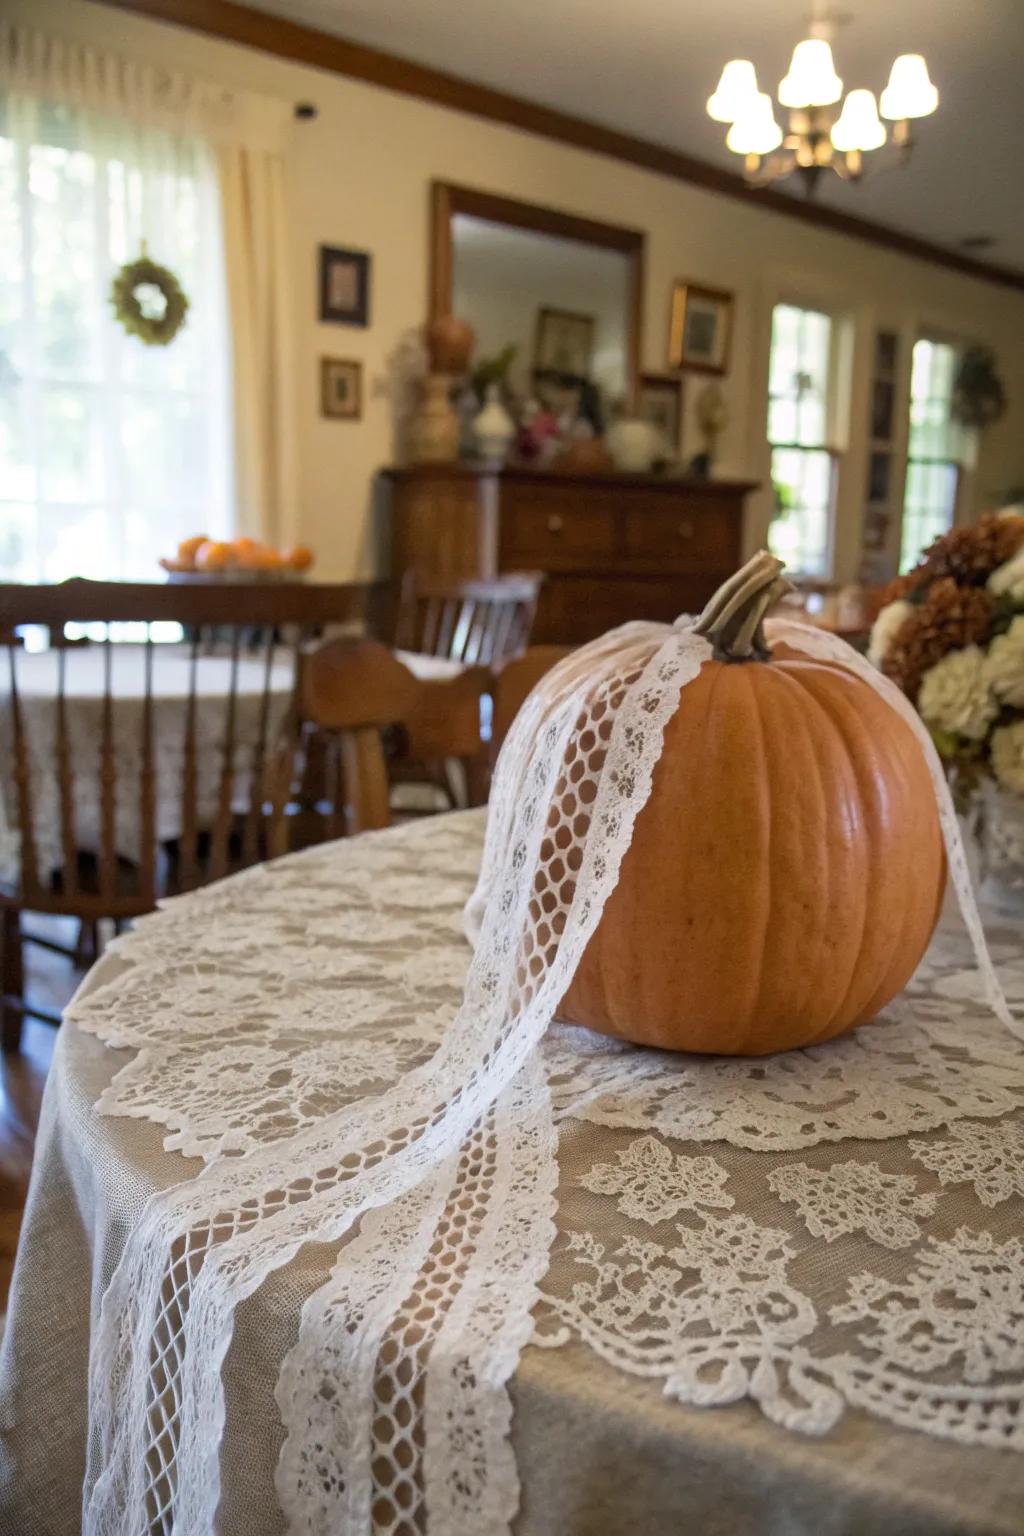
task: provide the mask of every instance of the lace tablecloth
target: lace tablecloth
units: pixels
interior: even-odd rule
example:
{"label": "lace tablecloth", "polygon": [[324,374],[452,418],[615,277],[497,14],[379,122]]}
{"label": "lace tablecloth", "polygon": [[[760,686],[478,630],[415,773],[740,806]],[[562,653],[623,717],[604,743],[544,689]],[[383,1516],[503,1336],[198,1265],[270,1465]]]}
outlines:
{"label": "lace tablecloth", "polygon": [[[433,1373],[474,1355],[465,1313],[447,1313],[421,1378],[393,1381],[355,1354],[347,1367],[375,1445],[374,1530],[423,1530],[422,1488],[447,1478],[465,1520],[437,1526],[479,1536],[505,1529],[521,1482],[518,1536],[607,1536],[625,1531],[876,1536],[1018,1536],[1024,1524],[1024,1222],[1024,1052],[981,1007],[967,940],[953,921],[942,927],[910,990],[876,1023],[821,1049],[752,1062],[644,1054],[557,1024],[542,1045],[558,1133],[557,1219],[529,1342],[511,1384],[515,1462],[499,1469],[478,1501],[476,1441],[450,1444],[429,1409]],[[257,869],[173,905],[120,943],[86,983],[57,1042],[0,1367],[0,1530],[61,1536],[82,1528],[82,1487],[99,1473],[87,1437],[86,1372],[104,1291],[153,1192],[234,1165],[242,1192],[250,1161],[427,1059],[458,1005],[469,954],[460,918],[479,860],[483,813],[473,812],[324,848]],[[219,1532],[363,1531],[337,1469],[351,1428],[324,1374],[295,1369],[301,1317],[307,1360],[336,1350],[372,1298],[352,1295],[344,1244],[306,1243],[240,1304],[226,1359]],[[474,1229],[471,1199],[433,1225],[404,1202],[368,1217],[345,1242],[407,1255],[410,1295],[390,1326],[403,1339],[444,1308],[444,1265]],[[988,938],[1012,1006],[1024,1001],[1021,933],[991,925]],[[490,1238],[485,1287],[517,1256],[515,1222]],[[413,1396],[426,1392],[427,1446],[409,1429]]]}

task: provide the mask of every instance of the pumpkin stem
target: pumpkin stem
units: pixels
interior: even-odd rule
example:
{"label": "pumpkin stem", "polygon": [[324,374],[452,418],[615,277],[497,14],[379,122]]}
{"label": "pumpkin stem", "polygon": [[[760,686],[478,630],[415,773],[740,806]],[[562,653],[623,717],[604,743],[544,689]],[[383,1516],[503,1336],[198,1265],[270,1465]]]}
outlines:
{"label": "pumpkin stem", "polygon": [[760,551],[716,591],[694,625],[695,632],[708,636],[713,643],[715,659],[726,661],[766,660],[771,655],[763,634],[763,621],[767,610],[787,592],[793,590],[792,584],[782,577],[783,562],[764,551]]}

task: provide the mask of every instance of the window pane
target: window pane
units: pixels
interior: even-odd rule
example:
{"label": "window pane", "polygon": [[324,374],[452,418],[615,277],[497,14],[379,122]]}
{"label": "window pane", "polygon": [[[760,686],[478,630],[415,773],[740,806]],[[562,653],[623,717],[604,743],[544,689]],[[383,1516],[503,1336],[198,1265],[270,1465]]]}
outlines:
{"label": "window pane", "polygon": [[832,458],[825,449],[828,434],[830,365],[832,322],[826,314],[789,305],[777,305],[773,311],[768,413],[768,436],[772,450],[772,479],[783,513],[771,523],[768,546],[798,574],[826,576],[830,566],[832,506]]}
{"label": "window pane", "polygon": [[[79,112],[26,104],[0,122],[0,580],[59,580],[73,575],[159,580],[158,558],[191,532],[224,537],[233,525],[228,334],[218,191],[213,160],[200,142]],[[147,346],[115,321],[108,298],[117,266],[141,253],[144,243],[153,259],[173,270],[190,301],[186,324],[168,347]]]}
{"label": "window pane", "polygon": [[913,349],[907,474],[901,536],[900,570],[911,569],[926,546],[951,527],[955,512],[960,460],[963,448],[963,431],[951,417],[951,402],[957,362],[956,348],[948,344],[924,338],[918,340]]}
{"label": "window pane", "polygon": [[794,574],[826,578],[830,564],[832,487],[832,461],[828,451],[797,448],[775,448],[772,453],[771,475],[783,509],[770,525],[768,541],[771,552],[786,562]]}

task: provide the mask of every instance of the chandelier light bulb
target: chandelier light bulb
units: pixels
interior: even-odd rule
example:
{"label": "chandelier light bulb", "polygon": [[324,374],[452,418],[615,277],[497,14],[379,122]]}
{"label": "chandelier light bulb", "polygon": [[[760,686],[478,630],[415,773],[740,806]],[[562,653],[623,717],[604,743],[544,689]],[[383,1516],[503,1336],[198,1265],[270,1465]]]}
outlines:
{"label": "chandelier light bulb", "polygon": [[726,140],[727,147],[736,154],[762,156],[770,153],[781,144],[783,135],[781,129],[774,119],[771,97],[766,93],[759,92],[749,99],[730,128]]}
{"label": "chandelier light bulb", "polygon": [[898,57],[893,63],[888,83],[881,96],[881,113],[885,118],[896,121],[927,116],[936,110],[939,98],[937,89],[930,80],[925,59],[921,54],[906,54]]}
{"label": "chandelier light bulb", "polygon": [[707,113],[714,121],[733,124],[758,93],[758,89],[754,64],[747,60],[735,59],[725,63],[717,88],[707,103]]}
{"label": "chandelier light bulb", "polygon": [[778,95],[781,105],[793,109],[798,109],[833,104],[841,98],[843,81],[836,75],[830,44],[824,38],[811,38],[798,43],[794,50],[788,73],[780,83]]}
{"label": "chandelier light bulb", "polygon": [[831,131],[831,140],[834,147],[839,151],[873,150],[881,147],[886,142],[887,132],[879,118],[874,93],[867,89],[853,89],[845,99],[840,116]]}

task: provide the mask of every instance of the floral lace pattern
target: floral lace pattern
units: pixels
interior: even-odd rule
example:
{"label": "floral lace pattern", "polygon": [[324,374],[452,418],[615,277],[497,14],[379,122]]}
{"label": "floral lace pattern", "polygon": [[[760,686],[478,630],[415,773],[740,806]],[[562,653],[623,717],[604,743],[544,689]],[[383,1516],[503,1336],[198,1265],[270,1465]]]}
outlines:
{"label": "floral lace pattern", "polygon": [[943,1186],[972,1182],[976,1198],[990,1209],[1013,1196],[1024,1199],[1024,1123],[1018,1120],[996,1125],[980,1124],[967,1121],[951,1126],[949,1138],[934,1142],[910,1141],[910,1151],[916,1160],[935,1173]]}
{"label": "floral lace pattern", "polygon": [[781,1200],[795,1204],[810,1233],[829,1242],[846,1233],[861,1231],[878,1243],[889,1248],[903,1248],[922,1235],[918,1218],[933,1214],[938,1196],[930,1193],[918,1193],[915,1179],[909,1175],[883,1173],[876,1162],[850,1162],[833,1164],[826,1170],[815,1169],[802,1162],[785,1165],[769,1174],[768,1185]]}
{"label": "floral lace pattern", "polygon": [[[548,1344],[576,1334],[621,1369],[661,1378],[678,1399],[712,1405],[750,1396],[779,1424],[821,1434],[853,1403],[896,1422],[974,1442],[1024,1447],[1024,1372],[1013,1364],[983,1381],[965,1373],[979,1346],[968,1341],[928,1366],[884,1345],[889,1314],[924,1309],[943,1338],[942,1308],[959,1313],[957,1337],[1016,1329],[1017,1253],[985,1226],[985,1205],[911,1159],[905,1139],[979,1122],[997,1134],[1018,1124],[1024,1099],[1024,1056],[988,1007],[1009,1018],[985,950],[979,984],[962,937],[941,934],[905,999],[846,1040],[757,1062],[665,1057],[549,1022],[603,909],[657,760],[665,720],[708,650],[686,627],[634,626],[563,663],[517,718],[499,768],[471,921],[479,937],[470,960],[459,914],[480,863],[480,815],[451,816],[284,859],[175,902],[117,942],[120,972],[68,1011],[79,1027],[135,1054],[106,1090],[100,1108],[161,1124],[167,1148],[204,1159],[204,1171],[149,1201],[105,1295],[89,1373],[93,1461],[85,1495],[88,1536],[115,1536],[126,1517],[157,1532],[214,1529],[225,1406],[221,1369],[238,1305],[311,1242],[335,1247],[330,1278],[307,1298],[277,1386],[285,1437],[276,1488],[293,1528],[314,1531],[374,1516],[386,1531],[504,1532],[518,1504],[506,1384],[532,1328]],[[1009,937],[1000,957],[1012,992],[1024,987],[1024,962]],[[952,1302],[925,1263],[937,1253],[960,1288]],[[974,1248],[953,1254],[947,1232],[968,1229]],[[805,1152],[783,1178],[778,1153]]]}
{"label": "floral lace pattern", "polygon": [[580,1178],[580,1185],[593,1192],[618,1195],[617,1206],[621,1214],[652,1224],[671,1218],[684,1209],[695,1210],[706,1207],[731,1208],[734,1204],[734,1198],[723,1190],[728,1175],[711,1157],[689,1157],[674,1153],[654,1136],[638,1137],[617,1154],[616,1164],[596,1163]]}

